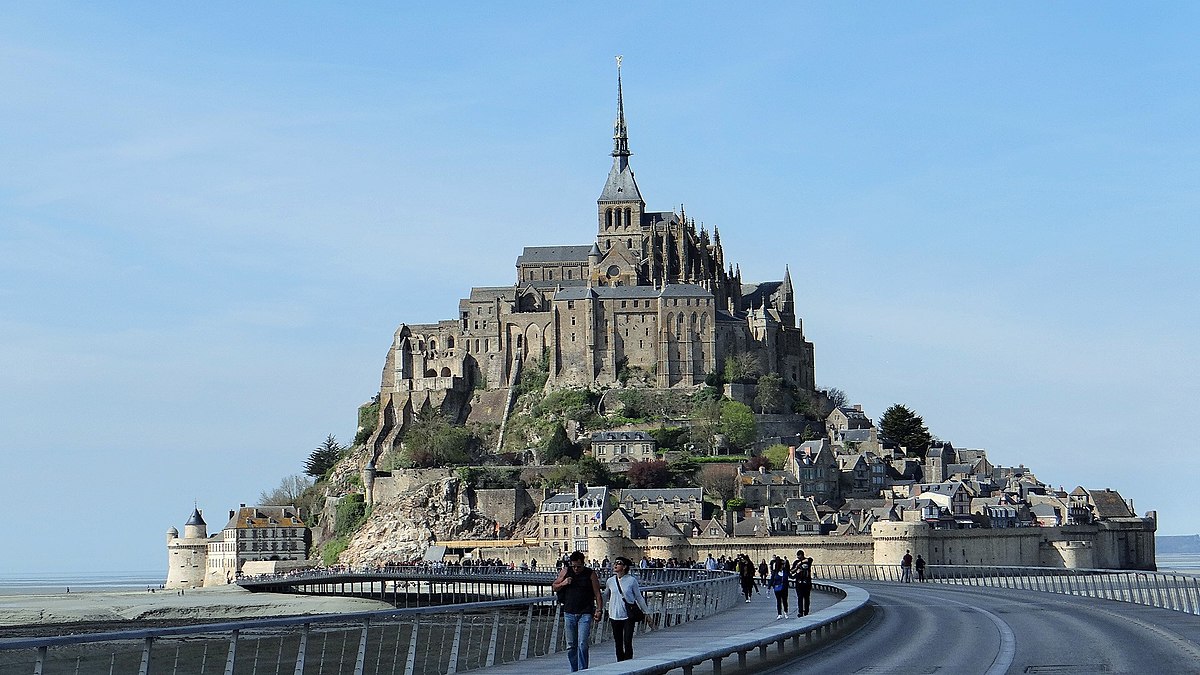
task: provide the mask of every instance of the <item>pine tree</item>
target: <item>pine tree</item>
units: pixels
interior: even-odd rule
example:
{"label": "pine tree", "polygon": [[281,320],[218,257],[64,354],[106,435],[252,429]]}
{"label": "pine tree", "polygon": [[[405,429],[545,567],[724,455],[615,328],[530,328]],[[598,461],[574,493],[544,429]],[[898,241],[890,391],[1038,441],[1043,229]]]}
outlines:
{"label": "pine tree", "polygon": [[319,479],[334,466],[341,457],[344,448],[339,444],[334,436],[330,433],[325,441],[312,452],[304,466],[304,473]]}
{"label": "pine tree", "polygon": [[905,406],[900,404],[895,404],[887,409],[879,421],[879,427],[883,435],[887,438],[906,448],[909,456],[915,456],[924,459],[932,438],[921,416],[917,415]]}

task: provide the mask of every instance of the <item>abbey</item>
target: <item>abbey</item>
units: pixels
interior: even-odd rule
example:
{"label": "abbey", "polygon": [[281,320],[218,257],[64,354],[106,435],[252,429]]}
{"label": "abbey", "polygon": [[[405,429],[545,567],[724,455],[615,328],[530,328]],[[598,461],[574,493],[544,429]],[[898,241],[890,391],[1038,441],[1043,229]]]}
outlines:
{"label": "abbey", "polygon": [[647,387],[686,388],[701,384],[710,373],[719,372],[728,356],[751,353],[764,373],[773,372],[801,392],[814,392],[814,356],[795,311],[795,291],[787,268],[781,281],[744,283],[740,268],[725,259],[719,231],[700,228],[682,211],[648,211],[631,166],[619,65],[612,165],[597,202],[596,240],[580,245],[526,247],[516,261],[516,283],[504,286],[472,288],[469,297],[460,300],[457,317],[434,324],[400,324],[387,355],[380,390],[380,421],[369,443],[377,451],[388,448],[412,415],[427,407],[460,414],[472,391],[504,389],[518,382],[523,365],[546,359],[550,386],[609,386],[636,372]]}

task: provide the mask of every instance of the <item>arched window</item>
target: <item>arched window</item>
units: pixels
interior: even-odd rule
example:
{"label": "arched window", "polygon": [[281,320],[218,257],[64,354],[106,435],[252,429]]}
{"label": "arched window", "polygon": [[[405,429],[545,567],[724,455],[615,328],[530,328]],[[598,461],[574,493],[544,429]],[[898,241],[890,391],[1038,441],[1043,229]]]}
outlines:
{"label": "arched window", "polygon": [[447,367],[443,367],[441,371],[441,377],[451,377],[451,372],[449,368]]}
{"label": "arched window", "polygon": [[624,219],[626,228],[628,228],[631,224],[631,216],[632,212],[630,208],[625,208],[625,215]]}
{"label": "arched window", "polygon": [[435,377],[437,376],[437,372],[435,370],[431,369],[427,369],[425,372],[425,377]]}
{"label": "arched window", "polygon": [[437,344],[435,339],[430,339],[429,343],[429,349],[431,352],[436,351],[437,347]]}
{"label": "arched window", "polygon": [[447,339],[447,347],[451,349],[454,348],[455,344],[454,337],[450,335]]}

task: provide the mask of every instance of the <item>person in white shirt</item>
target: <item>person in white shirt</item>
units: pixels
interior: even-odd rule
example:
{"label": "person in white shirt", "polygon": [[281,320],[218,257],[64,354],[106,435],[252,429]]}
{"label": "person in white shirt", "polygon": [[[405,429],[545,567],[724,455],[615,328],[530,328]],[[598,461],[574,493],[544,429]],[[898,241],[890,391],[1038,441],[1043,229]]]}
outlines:
{"label": "person in white shirt", "polygon": [[632,642],[636,621],[630,618],[626,602],[635,605],[643,614],[642,620],[649,628],[649,609],[637,578],[628,572],[632,566],[632,561],[624,557],[618,557],[613,562],[613,575],[606,580],[605,587],[606,604],[614,638],[617,662],[634,658]]}

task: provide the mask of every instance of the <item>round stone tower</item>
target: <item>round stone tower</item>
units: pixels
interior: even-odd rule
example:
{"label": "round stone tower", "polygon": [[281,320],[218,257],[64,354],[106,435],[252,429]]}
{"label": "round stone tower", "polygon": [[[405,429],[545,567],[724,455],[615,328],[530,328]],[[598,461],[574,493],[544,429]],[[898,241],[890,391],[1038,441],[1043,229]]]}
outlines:
{"label": "round stone tower", "polygon": [[207,526],[199,510],[195,508],[184,529],[182,538],[173,526],[167,531],[168,572],[165,587],[170,589],[203,587],[207,563]]}

